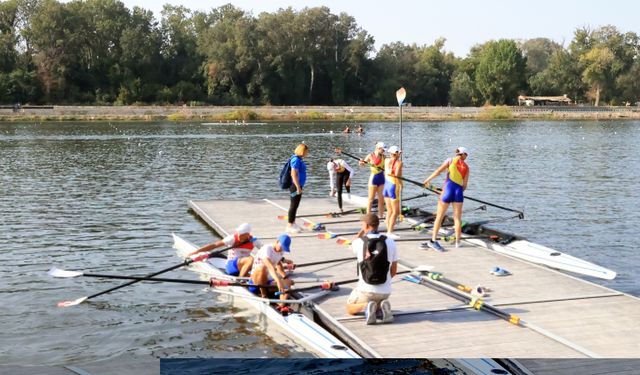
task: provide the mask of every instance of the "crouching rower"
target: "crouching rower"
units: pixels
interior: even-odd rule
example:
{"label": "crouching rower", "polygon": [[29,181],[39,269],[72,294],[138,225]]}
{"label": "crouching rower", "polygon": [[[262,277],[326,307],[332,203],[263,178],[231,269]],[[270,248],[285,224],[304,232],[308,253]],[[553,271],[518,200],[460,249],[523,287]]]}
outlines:
{"label": "crouching rower", "polygon": [[247,276],[251,270],[254,261],[251,254],[254,249],[262,246],[259,240],[251,235],[251,226],[247,223],[243,223],[238,226],[235,233],[231,234],[216,242],[204,246],[190,253],[189,256],[202,252],[207,252],[222,246],[231,247],[228,252],[225,269],[228,275],[243,277]]}
{"label": "crouching rower", "polygon": [[[284,253],[290,253],[291,237],[286,234],[281,234],[277,239],[273,245],[265,245],[260,248],[254,256],[251,277],[249,284],[254,285],[272,285],[278,289],[280,299],[284,300],[288,299],[288,291],[294,282],[288,276],[283,265],[287,263],[292,264],[292,260],[284,260]],[[275,288],[269,288],[252,286],[248,288],[252,293],[259,294],[264,298],[268,298],[269,292],[273,292]],[[288,307],[282,304],[278,306],[281,312],[285,313]]]}

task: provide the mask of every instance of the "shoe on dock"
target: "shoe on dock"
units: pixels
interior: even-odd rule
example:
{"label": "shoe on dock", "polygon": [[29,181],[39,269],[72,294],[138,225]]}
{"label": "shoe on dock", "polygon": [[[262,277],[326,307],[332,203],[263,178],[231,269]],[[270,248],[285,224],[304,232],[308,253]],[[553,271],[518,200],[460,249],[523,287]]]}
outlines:
{"label": "shoe on dock", "polygon": [[494,267],[491,272],[492,275],[499,276],[504,276],[511,275],[511,274],[508,270],[498,267]]}
{"label": "shoe on dock", "polygon": [[391,310],[391,306],[389,300],[383,300],[380,305],[380,306],[382,313],[382,322],[383,324],[392,323],[394,319],[394,317]]}
{"label": "shoe on dock", "polygon": [[285,231],[289,234],[296,234],[300,233],[300,230],[294,226],[288,226]]}
{"label": "shoe on dock", "polygon": [[376,304],[374,301],[370,301],[367,305],[365,311],[365,322],[367,325],[371,325],[376,323],[376,310],[377,312]]}
{"label": "shoe on dock", "polygon": [[429,249],[433,249],[436,251],[440,252],[444,252],[444,248],[440,245],[438,241],[435,241],[429,240],[425,242],[422,242],[419,246],[419,248],[424,250]]}

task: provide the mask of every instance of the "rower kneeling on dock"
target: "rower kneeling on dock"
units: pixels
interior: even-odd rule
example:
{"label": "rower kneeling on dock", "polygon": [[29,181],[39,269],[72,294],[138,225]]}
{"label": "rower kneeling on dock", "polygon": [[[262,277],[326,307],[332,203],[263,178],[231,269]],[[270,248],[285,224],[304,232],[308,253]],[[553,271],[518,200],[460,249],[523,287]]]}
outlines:
{"label": "rower kneeling on dock", "polygon": [[[292,262],[284,259],[284,252],[290,253],[291,237],[286,234],[280,234],[273,245],[263,245],[255,255],[252,270],[250,284],[255,285],[272,285],[277,288],[278,295],[281,300],[288,300],[288,291],[294,283],[288,276],[283,265]],[[252,293],[259,294],[264,298],[268,298],[270,292],[273,292],[275,288],[269,288],[253,286],[248,288]],[[285,315],[288,313],[286,304],[280,304],[278,308]]]}
{"label": "rower kneeling on dock", "polygon": [[358,272],[358,284],[348,298],[346,307],[347,313],[353,315],[364,312],[366,324],[375,324],[377,312],[381,311],[383,323],[390,323],[394,320],[389,299],[391,292],[391,280],[396,275],[398,256],[395,241],[378,233],[379,219],[377,215],[369,213],[361,217],[363,235],[352,242],[351,247],[357,258]]}

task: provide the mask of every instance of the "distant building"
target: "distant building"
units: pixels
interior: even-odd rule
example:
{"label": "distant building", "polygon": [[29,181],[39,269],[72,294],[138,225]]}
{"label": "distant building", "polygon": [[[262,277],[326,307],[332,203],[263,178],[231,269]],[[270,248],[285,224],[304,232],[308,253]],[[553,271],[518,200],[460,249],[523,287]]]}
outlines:
{"label": "distant building", "polygon": [[570,105],[572,101],[566,94],[562,96],[526,96],[520,95],[518,98],[518,104],[527,106],[542,105]]}

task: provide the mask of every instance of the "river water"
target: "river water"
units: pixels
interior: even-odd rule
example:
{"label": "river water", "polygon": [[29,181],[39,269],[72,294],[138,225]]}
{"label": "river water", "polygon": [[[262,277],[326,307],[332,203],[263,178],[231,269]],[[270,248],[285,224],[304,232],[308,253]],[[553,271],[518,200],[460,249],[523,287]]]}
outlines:
{"label": "river water", "polygon": [[[397,123],[365,123],[365,135],[341,135],[342,123],[221,124],[217,125],[156,123],[1,123],[0,128],[0,237],[2,260],[0,264],[0,364],[74,364],[124,356],[139,358],[203,357],[308,357],[304,350],[283,338],[273,339],[262,331],[250,312],[232,308],[203,288],[177,284],[137,284],[74,307],[57,308],[58,301],[79,298],[119,284],[113,281],[84,278],[52,279],[45,274],[52,266],[95,273],[146,274],[178,263],[171,246],[172,231],[200,245],[215,240],[211,232],[186,210],[188,199],[284,197],[277,185],[277,175],[284,160],[301,140],[310,146],[307,196],[326,196],[328,192],[325,165],[335,146],[364,156],[378,140],[398,144]],[[493,226],[618,271],[614,281],[589,280],[636,296],[640,295],[637,229],[640,222],[639,202],[634,181],[640,170],[640,122],[415,122],[403,124],[404,176],[421,181],[461,144],[471,150],[469,196],[525,211],[525,220],[512,219]],[[364,195],[368,170],[362,170],[355,178],[353,192]],[[476,211],[474,219],[500,218],[510,213],[489,208],[487,212]],[[436,205],[432,197],[410,202],[427,208]],[[165,276],[191,278],[193,274],[179,269]],[[407,185],[405,196],[421,193],[417,187]]]}

